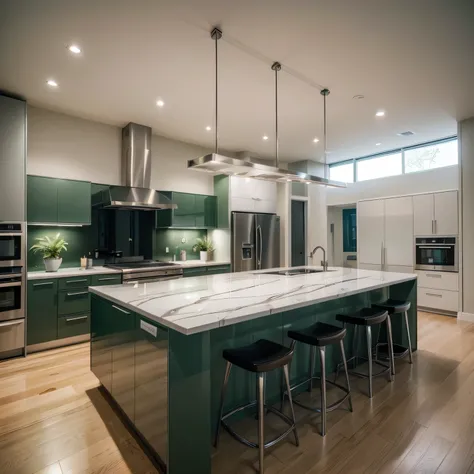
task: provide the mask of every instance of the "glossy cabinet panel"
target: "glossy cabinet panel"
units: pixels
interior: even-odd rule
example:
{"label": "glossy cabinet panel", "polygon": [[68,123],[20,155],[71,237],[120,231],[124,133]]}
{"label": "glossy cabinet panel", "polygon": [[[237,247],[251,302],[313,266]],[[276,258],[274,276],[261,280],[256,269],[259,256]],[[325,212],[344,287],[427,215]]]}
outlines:
{"label": "glossy cabinet panel", "polygon": [[90,225],[91,221],[91,182],[68,180],[38,176],[27,175],[27,220],[29,224],[42,223],[57,223]]}
{"label": "glossy cabinet panel", "polygon": [[183,276],[185,277],[198,276],[211,275],[225,273],[230,273],[231,269],[231,265],[214,265],[216,266],[185,268],[183,270]]}
{"label": "glossy cabinet panel", "polygon": [[58,335],[58,339],[72,337],[87,334],[90,332],[90,314],[88,313],[86,314],[77,314],[64,316],[57,318]]}
{"label": "glossy cabinet panel", "polygon": [[84,313],[89,312],[90,308],[90,294],[87,288],[83,289],[73,289],[65,291],[60,291],[58,295],[58,315],[66,315],[80,313]]}
{"label": "glossy cabinet panel", "polygon": [[137,335],[135,347],[135,426],[161,458],[166,463],[168,448],[168,331],[150,320],[136,315],[136,322]]}
{"label": "glossy cabinet panel", "polygon": [[120,284],[122,283],[122,278],[121,274],[116,275],[110,274],[106,274],[102,275],[92,275],[91,277],[91,281],[90,286],[100,286]]}
{"label": "glossy cabinet panel", "polygon": [[197,267],[193,268],[184,268],[183,271],[183,276],[185,277],[198,276],[202,276],[206,274],[207,272],[205,267]]}
{"label": "glossy cabinet panel", "polygon": [[81,289],[86,288],[90,285],[91,281],[89,276],[77,276],[79,277],[62,278],[58,279],[59,283],[59,290]]}
{"label": "glossy cabinet panel", "polygon": [[189,228],[213,228],[217,227],[217,197],[214,196],[175,192],[166,193],[173,203],[177,205],[177,209],[171,210],[156,211],[156,228],[166,227]]}
{"label": "glossy cabinet panel", "polygon": [[30,345],[42,343],[54,340],[58,338],[57,317],[57,279],[46,280],[28,281],[27,290],[27,344]]}
{"label": "glossy cabinet panel", "polygon": [[27,219],[28,223],[58,223],[58,198],[57,179],[37,176],[33,176],[27,175]]}
{"label": "glossy cabinet panel", "polygon": [[90,224],[91,220],[91,183],[83,181],[63,180],[58,180],[58,222],[63,223],[67,223]]}

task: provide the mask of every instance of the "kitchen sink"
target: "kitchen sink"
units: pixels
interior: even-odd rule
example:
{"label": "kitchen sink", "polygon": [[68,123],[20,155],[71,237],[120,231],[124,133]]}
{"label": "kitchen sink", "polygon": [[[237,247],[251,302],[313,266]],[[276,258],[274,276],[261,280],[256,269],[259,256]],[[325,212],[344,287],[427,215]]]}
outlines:
{"label": "kitchen sink", "polygon": [[[325,272],[324,270],[320,269],[310,269],[301,268],[297,269],[294,269],[274,271],[264,272],[267,274],[277,275],[288,276],[293,276],[306,274],[321,273]],[[331,272],[336,270],[326,270],[326,272]]]}

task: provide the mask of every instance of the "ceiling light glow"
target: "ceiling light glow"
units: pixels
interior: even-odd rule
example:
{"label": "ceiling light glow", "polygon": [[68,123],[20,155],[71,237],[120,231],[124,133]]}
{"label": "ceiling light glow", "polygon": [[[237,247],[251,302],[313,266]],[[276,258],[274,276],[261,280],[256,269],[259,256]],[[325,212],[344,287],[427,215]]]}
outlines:
{"label": "ceiling light glow", "polygon": [[314,143],[318,143],[319,141],[319,139],[318,138],[314,138],[313,141]]}
{"label": "ceiling light glow", "polygon": [[58,83],[55,80],[51,79],[47,81],[47,85],[49,85],[51,87],[58,87]]}
{"label": "ceiling light glow", "polygon": [[158,101],[157,99],[156,105],[159,107],[163,107],[164,105],[164,101],[160,99]]}
{"label": "ceiling light glow", "polygon": [[80,54],[81,52],[81,50],[79,46],[73,44],[68,47],[69,51],[75,54]]}
{"label": "ceiling light glow", "polygon": [[264,138],[262,139],[266,141],[267,140],[268,140],[269,137],[265,135],[261,138]]}
{"label": "ceiling light glow", "polygon": [[211,131],[212,130],[211,126],[207,126],[206,129],[206,131]]}
{"label": "ceiling light glow", "polygon": [[378,117],[382,117],[385,116],[385,111],[381,110],[377,111],[375,115]]}
{"label": "ceiling light glow", "polygon": [[375,144],[376,146],[380,146],[382,144],[380,142]]}

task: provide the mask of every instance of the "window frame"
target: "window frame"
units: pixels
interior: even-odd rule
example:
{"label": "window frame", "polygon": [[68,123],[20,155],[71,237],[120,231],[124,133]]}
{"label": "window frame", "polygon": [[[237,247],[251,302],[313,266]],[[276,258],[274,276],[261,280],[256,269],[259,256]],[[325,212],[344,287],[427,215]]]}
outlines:
{"label": "window frame", "polygon": [[[368,180],[359,181],[357,174],[357,162],[368,160],[385,156],[398,153],[401,153],[402,165],[402,171],[400,175],[395,175],[385,176],[387,177],[398,176],[407,174],[411,174],[429,171],[433,170],[430,169],[408,172],[406,172],[405,151],[416,149],[459,140],[459,136],[455,135],[449,137],[405,147],[389,150],[374,154],[345,160],[329,164],[329,168],[335,167],[352,163],[353,169],[353,183],[347,183],[351,184],[359,182],[372,181]],[[449,165],[433,169],[438,169],[450,166],[456,166],[454,165]],[[386,177],[374,178],[372,179],[382,179]],[[458,156],[458,161],[457,166],[459,163],[459,153]]]}

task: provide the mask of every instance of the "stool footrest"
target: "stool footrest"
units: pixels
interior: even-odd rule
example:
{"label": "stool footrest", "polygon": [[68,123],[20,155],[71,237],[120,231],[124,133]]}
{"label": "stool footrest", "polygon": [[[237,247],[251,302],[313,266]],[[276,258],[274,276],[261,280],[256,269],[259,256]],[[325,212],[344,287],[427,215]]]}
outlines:
{"label": "stool footrest", "polygon": [[[376,357],[384,359],[384,360],[389,358],[388,351],[388,343],[377,343],[375,350]],[[397,344],[393,344],[394,357],[395,359],[403,358],[408,355],[410,349]],[[381,353],[381,358],[380,356]]]}
{"label": "stool footrest", "polygon": [[[228,425],[224,420],[230,417],[236,413],[245,409],[248,408],[257,406],[257,401],[253,401],[245,405],[243,405],[233,410],[222,416],[221,420],[221,424],[232,437],[243,444],[253,448],[259,448],[259,444],[251,441],[239,434]],[[289,428],[282,434],[270,441],[264,444],[265,449],[270,447],[276,444],[283,439],[289,434],[296,429],[296,424],[288,417],[283,413],[275,408],[270,406],[264,405],[264,412],[268,411],[278,416],[289,425]]]}

